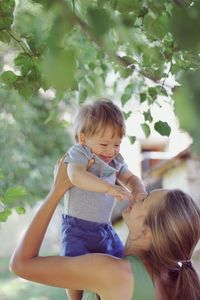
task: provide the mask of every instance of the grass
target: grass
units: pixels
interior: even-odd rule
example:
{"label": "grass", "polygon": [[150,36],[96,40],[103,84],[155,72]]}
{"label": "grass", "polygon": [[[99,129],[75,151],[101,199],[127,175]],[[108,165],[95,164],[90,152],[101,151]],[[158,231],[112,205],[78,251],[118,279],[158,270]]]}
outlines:
{"label": "grass", "polygon": [[3,300],[67,300],[67,297],[65,293],[64,289],[61,289],[27,281],[16,276],[10,273],[8,266],[9,262],[9,258],[0,258],[0,299]]}

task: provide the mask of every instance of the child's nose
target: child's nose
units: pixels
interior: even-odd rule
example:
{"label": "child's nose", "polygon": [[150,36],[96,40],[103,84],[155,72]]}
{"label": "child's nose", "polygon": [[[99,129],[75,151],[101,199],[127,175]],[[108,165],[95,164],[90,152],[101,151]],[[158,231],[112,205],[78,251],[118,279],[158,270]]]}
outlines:
{"label": "child's nose", "polygon": [[114,147],[109,149],[108,150],[107,154],[110,156],[114,155],[115,153],[115,148]]}

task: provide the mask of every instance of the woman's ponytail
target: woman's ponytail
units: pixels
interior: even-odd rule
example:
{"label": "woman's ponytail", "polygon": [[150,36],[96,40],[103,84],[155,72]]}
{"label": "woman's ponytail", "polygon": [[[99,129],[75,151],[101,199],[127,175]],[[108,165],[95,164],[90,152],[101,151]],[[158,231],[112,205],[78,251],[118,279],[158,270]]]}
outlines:
{"label": "woman's ponytail", "polygon": [[172,300],[200,300],[200,282],[197,274],[190,260],[186,260],[188,261],[177,262],[176,266],[174,269],[170,269],[168,272],[168,279],[164,284],[164,286],[168,287],[169,286],[174,287],[171,289],[170,298]]}
{"label": "woman's ponytail", "polygon": [[192,256],[194,249],[200,238],[200,210],[190,196],[179,190],[169,190],[166,194],[165,200],[158,206],[153,207],[146,217],[145,224],[151,229],[152,235],[152,246],[148,254],[151,259],[152,264],[156,278],[161,284],[162,293],[161,294],[161,299],[180,300],[200,300],[200,281],[190,259]]}

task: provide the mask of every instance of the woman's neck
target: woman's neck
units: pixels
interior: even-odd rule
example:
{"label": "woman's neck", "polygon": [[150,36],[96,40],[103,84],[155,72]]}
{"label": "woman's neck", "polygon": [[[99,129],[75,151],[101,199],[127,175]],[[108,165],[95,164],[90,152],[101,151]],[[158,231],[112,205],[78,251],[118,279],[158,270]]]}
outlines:
{"label": "woman's neck", "polygon": [[124,252],[125,256],[135,255],[137,255],[132,252],[134,252],[133,249],[132,242],[128,236],[126,243],[125,242]]}
{"label": "woman's neck", "polygon": [[125,245],[124,250],[125,255],[127,256],[131,255],[140,256],[141,252],[144,252],[142,251],[143,247],[143,243],[141,239],[141,235],[138,235],[138,237],[134,238],[133,239],[130,232],[129,234],[126,241]]}
{"label": "woman's neck", "polygon": [[144,250],[143,248],[142,245],[142,241],[138,239],[132,239],[130,238],[132,237],[128,236],[125,246],[124,251],[125,256],[138,256],[143,262],[145,266],[151,277],[152,277],[152,266],[151,261],[152,260],[148,259],[147,251],[144,246]]}

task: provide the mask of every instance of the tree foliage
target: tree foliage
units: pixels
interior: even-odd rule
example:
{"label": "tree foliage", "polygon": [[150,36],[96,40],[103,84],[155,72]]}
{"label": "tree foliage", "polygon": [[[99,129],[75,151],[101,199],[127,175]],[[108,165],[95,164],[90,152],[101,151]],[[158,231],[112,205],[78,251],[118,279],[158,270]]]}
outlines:
{"label": "tree foliage", "polygon": [[[151,110],[154,105],[163,105],[159,102],[160,96],[175,104],[175,110],[180,121],[180,125],[192,135],[196,148],[200,151],[199,141],[198,120],[200,108],[199,100],[200,92],[199,78],[200,48],[200,2],[187,0],[166,1],[142,0],[56,0],[5,0],[0,2],[0,13],[1,73],[0,77],[1,93],[1,132],[2,138],[0,148],[3,152],[2,169],[6,176],[6,180],[1,180],[1,185],[6,189],[15,182],[27,187],[28,191],[32,193],[38,186],[35,181],[41,182],[41,178],[49,178],[50,171],[49,167],[50,161],[63,151],[66,146],[64,139],[66,132],[66,126],[61,123],[61,114],[72,103],[82,103],[89,97],[110,95],[114,100],[121,80],[125,81],[124,91],[119,95],[126,119],[130,116],[132,111],[126,111],[126,104],[133,100],[146,105],[148,109],[143,112],[144,120],[141,126],[147,138],[151,133],[150,125],[153,124],[156,131],[167,137],[170,133],[170,127],[164,120],[154,121],[151,114]],[[44,91],[53,91],[53,98],[47,100],[43,95]],[[112,85],[108,86],[107,81],[109,74],[114,74]],[[169,79],[173,76],[177,84],[175,86]],[[42,189],[43,193],[49,181],[47,180]],[[131,136],[131,141],[135,142],[135,137]],[[41,172],[39,176],[36,171]]]}

